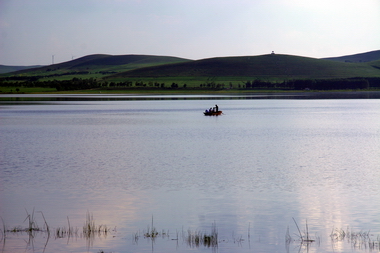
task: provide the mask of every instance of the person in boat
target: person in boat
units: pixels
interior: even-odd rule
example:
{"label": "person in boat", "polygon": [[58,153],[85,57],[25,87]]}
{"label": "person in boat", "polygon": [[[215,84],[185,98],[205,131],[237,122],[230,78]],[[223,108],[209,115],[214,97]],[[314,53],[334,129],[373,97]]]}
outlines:
{"label": "person in boat", "polygon": [[218,105],[215,105],[215,112],[218,112]]}

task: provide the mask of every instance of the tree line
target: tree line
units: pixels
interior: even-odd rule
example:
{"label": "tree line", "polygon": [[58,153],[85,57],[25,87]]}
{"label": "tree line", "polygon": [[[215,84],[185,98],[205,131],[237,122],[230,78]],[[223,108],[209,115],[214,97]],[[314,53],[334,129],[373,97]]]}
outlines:
{"label": "tree line", "polygon": [[[247,81],[236,84],[230,83],[226,85],[223,83],[217,83],[213,80],[209,80],[205,83],[200,83],[198,87],[192,87],[190,88],[209,89],[244,89],[248,90],[263,89],[301,90],[333,90],[356,89],[380,89],[380,78],[371,77],[369,78],[352,78],[330,79],[303,79],[285,80],[281,82],[277,82],[265,81],[258,79],[251,81]],[[40,81],[34,76],[28,77],[17,77],[20,79],[9,79],[8,77],[0,79],[0,86],[5,87],[35,87],[54,88],[58,91],[79,90],[99,88],[115,88],[119,87],[128,88],[146,88],[169,89],[184,89],[189,88],[187,84],[180,85],[174,82],[170,84],[166,84],[162,82],[153,81],[145,82],[141,80],[133,82],[129,80],[120,82],[109,82],[92,78],[85,79],[79,78],[73,78],[70,80],[52,80]]]}
{"label": "tree line", "polygon": [[380,78],[371,77],[369,78],[347,78],[325,79],[301,79],[285,80],[282,82],[277,82],[263,81],[259,79],[252,81],[248,81],[244,83],[244,89],[260,89],[264,88],[275,89],[305,90],[333,90],[356,89],[361,89],[380,88]]}

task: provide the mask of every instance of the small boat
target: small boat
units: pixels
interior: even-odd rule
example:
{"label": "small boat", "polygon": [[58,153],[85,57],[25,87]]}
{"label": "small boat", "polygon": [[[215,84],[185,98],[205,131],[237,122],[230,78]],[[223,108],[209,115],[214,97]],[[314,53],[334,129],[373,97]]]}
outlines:
{"label": "small boat", "polygon": [[219,110],[218,105],[215,105],[215,107],[211,108],[208,110],[207,109],[203,112],[205,116],[217,116],[222,114],[222,111]]}
{"label": "small boat", "polygon": [[222,114],[222,111],[216,111],[218,112],[212,111],[211,112],[209,111],[205,112],[207,111],[203,112],[205,114],[203,115],[210,116],[217,116]]}

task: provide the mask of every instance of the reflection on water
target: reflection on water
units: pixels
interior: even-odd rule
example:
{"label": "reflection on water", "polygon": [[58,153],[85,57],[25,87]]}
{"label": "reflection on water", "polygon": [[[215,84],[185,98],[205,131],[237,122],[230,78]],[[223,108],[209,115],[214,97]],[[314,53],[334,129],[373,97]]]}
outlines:
{"label": "reflection on water", "polygon": [[[30,252],[87,252],[189,252],[193,251],[244,252],[360,252],[367,249],[379,250],[380,220],[378,155],[380,147],[379,99],[256,99],[226,99],[220,96],[200,99],[195,96],[188,99],[170,99],[91,101],[54,101],[4,102],[0,105],[0,214],[5,223],[2,244],[3,252],[25,251]],[[110,229],[106,236],[94,236],[89,242],[82,233],[88,211],[92,213],[97,226],[105,225]],[[9,232],[15,227],[27,228],[25,208],[30,212],[35,208],[35,221],[41,229],[34,234]],[[42,211],[51,230],[72,228],[78,232],[62,238],[47,234],[44,220],[37,211]],[[225,115],[207,118],[201,112],[217,103]],[[217,231],[217,247],[207,247],[213,231]],[[301,240],[306,230],[313,241]],[[158,236],[144,236],[155,228]]]}

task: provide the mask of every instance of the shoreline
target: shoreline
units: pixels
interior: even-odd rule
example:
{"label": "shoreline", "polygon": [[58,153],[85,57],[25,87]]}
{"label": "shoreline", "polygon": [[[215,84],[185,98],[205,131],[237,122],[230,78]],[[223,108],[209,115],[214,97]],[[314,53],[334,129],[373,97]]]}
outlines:
{"label": "shoreline", "polygon": [[33,88],[26,92],[25,91],[13,92],[12,90],[9,92],[0,92],[0,96],[5,95],[42,94],[58,95],[67,94],[92,94],[90,95],[99,94],[133,94],[156,95],[171,95],[175,94],[186,95],[192,94],[196,95],[211,94],[209,95],[227,94],[260,94],[265,93],[282,94],[296,93],[294,94],[311,93],[353,93],[376,92],[380,92],[380,89],[352,90],[278,90],[264,89],[260,90],[234,89],[212,90],[200,89],[133,89],[97,89],[83,90],[61,91],[44,91],[38,88],[35,88],[35,92]]}
{"label": "shoreline", "polygon": [[186,92],[177,90],[168,92],[137,92],[136,90],[128,92],[109,92],[105,93],[101,91],[93,92],[84,91],[80,92],[65,92],[17,93],[4,93],[0,94],[0,102],[13,101],[11,102],[24,101],[45,101],[74,100],[78,101],[83,100],[133,100],[166,99],[205,99],[208,97],[211,99],[380,99],[380,90],[362,90],[316,91],[268,91],[270,90],[256,91],[227,90],[219,91],[194,91]]}

